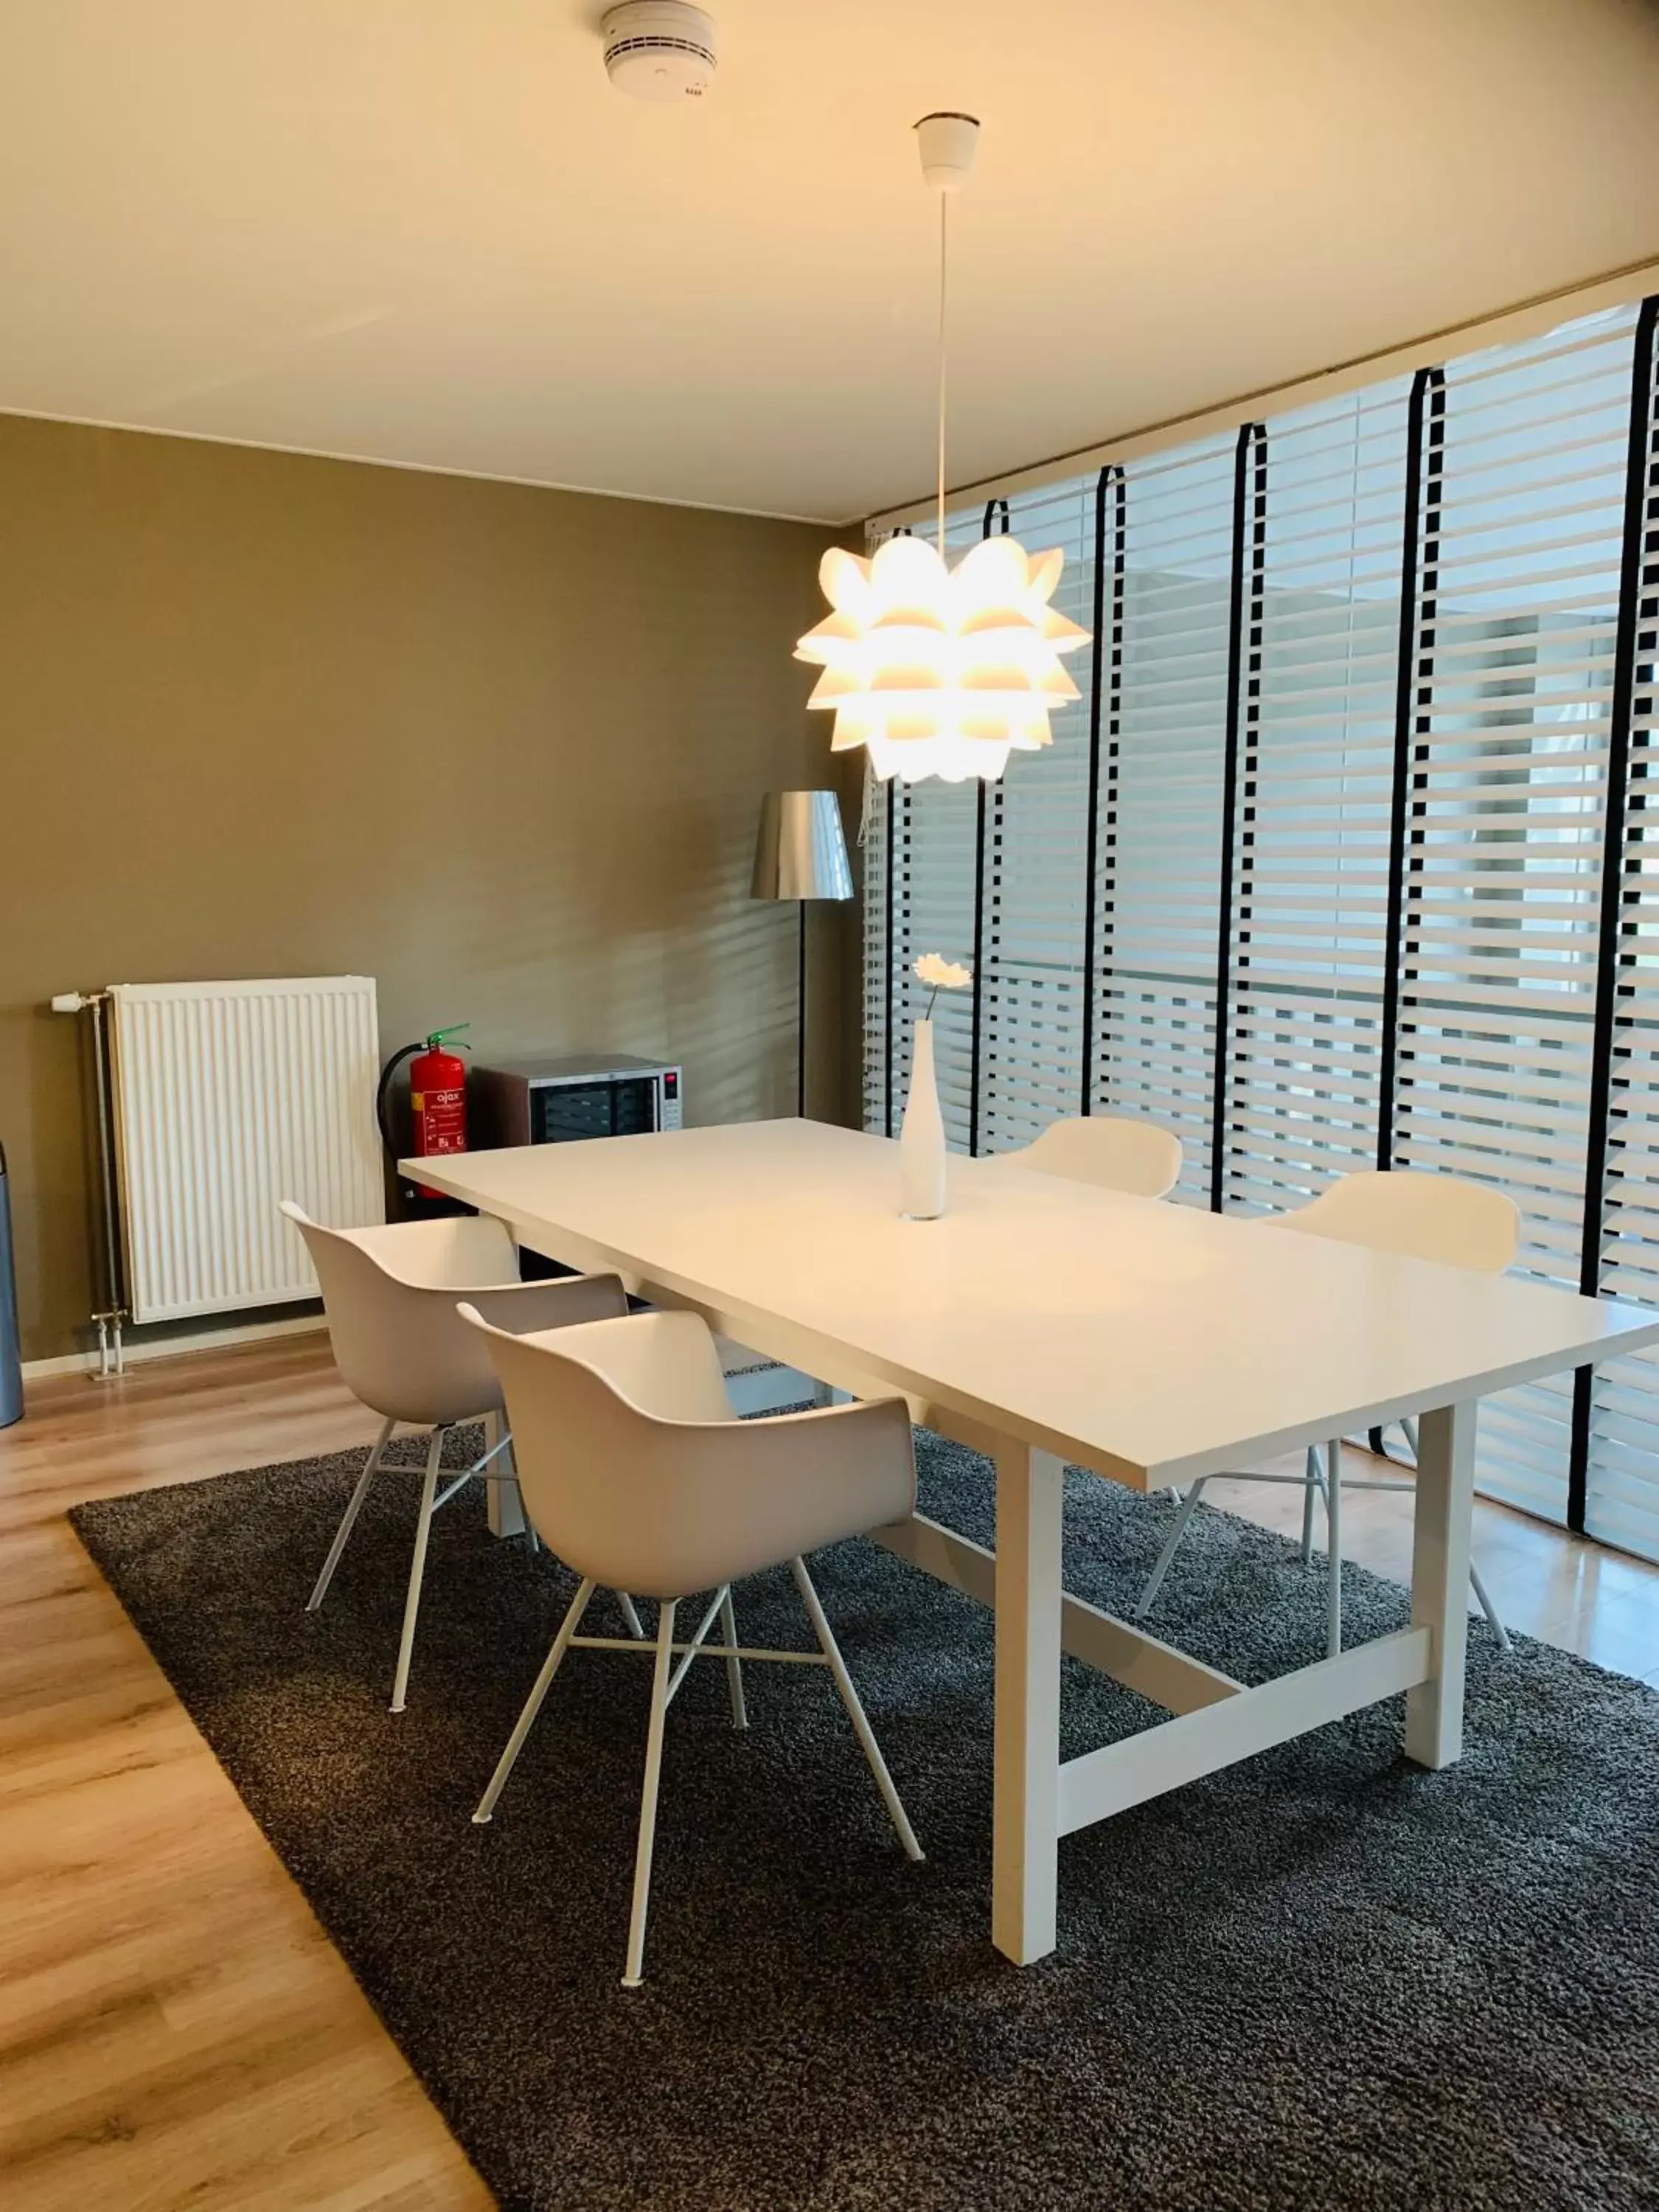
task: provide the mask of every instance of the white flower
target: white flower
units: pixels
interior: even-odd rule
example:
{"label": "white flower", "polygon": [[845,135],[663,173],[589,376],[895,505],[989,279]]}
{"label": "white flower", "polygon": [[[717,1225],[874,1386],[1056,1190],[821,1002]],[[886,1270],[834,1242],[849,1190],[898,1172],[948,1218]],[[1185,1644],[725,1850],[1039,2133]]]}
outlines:
{"label": "white flower", "polygon": [[968,965],[948,963],[937,953],[927,953],[915,962],[914,971],[921,981],[935,988],[956,989],[969,986],[973,979],[971,969]]}

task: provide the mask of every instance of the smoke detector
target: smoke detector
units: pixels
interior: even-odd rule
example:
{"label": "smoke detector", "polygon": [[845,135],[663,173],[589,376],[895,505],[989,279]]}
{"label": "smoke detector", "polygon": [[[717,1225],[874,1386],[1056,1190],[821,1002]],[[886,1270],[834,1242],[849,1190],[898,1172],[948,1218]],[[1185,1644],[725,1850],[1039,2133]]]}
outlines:
{"label": "smoke detector", "polygon": [[711,15],[684,0],[624,0],[605,14],[602,25],[605,70],[613,86],[629,96],[656,103],[702,98],[712,82],[717,64],[716,26]]}

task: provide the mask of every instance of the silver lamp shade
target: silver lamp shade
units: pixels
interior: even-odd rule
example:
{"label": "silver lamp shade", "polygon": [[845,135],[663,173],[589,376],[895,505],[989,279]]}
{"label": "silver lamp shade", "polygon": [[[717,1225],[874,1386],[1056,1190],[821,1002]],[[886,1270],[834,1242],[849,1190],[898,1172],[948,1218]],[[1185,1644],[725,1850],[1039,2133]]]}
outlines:
{"label": "silver lamp shade", "polygon": [[768,793],[762,804],[750,894],[754,898],[776,901],[848,900],[855,895],[837,795],[831,790],[794,790]]}

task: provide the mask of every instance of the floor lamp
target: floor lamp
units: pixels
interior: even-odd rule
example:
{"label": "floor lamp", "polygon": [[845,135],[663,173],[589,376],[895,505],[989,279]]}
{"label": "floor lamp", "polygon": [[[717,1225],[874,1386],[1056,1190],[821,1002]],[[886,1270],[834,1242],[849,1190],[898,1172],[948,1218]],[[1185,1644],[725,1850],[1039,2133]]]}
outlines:
{"label": "floor lamp", "polygon": [[798,1113],[805,1116],[805,1102],[807,971],[807,902],[817,900],[847,901],[855,895],[837,796],[831,790],[793,790],[768,793],[762,805],[750,895],[757,899],[796,902],[799,907],[798,1030]]}

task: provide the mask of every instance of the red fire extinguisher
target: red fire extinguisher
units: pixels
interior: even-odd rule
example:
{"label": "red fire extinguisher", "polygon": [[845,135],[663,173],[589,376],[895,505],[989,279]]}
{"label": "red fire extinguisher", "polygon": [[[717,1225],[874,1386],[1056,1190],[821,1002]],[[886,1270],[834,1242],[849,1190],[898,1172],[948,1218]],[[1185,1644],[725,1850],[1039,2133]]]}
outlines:
{"label": "red fire extinguisher", "polygon": [[[398,1151],[389,1124],[387,1104],[392,1079],[404,1061],[410,1060],[410,1155],[424,1158],[462,1152],[467,1149],[465,1065],[455,1052],[445,1048],[447,1042],[471,1025],[464,1024],[431,1032],[423,1043],[410,1043],[395,1054],[382,1070],[377,1098],[377,1116],[388,1152],[395,1158]],[[436,1199],[442,1194],[416,1184],[416,1195]]]}

